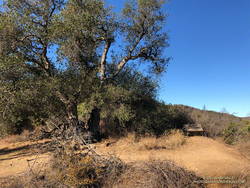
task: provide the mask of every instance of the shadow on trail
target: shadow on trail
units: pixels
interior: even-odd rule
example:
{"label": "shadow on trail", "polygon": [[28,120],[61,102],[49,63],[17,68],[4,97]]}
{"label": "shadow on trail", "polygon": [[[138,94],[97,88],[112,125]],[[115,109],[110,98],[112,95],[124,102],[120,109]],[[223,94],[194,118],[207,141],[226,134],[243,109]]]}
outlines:
{"label": "shadow on trail", "polygon": [[[33,155],[37,153],[37,154],[41,154],[46,153],[54,150],[53,149],[50,145],[51,141],[47,141],[43,143],[36,143],[19,147],[9,149],[8,147],[1,149],[0,150],[0,161],[8,160],[17,158],[27,156]],[[7,155],[5,158],[4,155]]]}

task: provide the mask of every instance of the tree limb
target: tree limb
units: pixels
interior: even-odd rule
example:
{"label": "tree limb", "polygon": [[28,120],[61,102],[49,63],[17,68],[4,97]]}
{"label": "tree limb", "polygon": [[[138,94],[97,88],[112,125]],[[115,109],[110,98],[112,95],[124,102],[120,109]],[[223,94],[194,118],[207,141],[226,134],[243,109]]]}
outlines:
{"label": "tree limb", "polygon": [[107,40],[102,54],[100,65],[100,77],[101,81],[105,80],[106,78],[106,61],[107,55],[111,45],[111,41],[109,40]]}
{"label": "tree limb", "polygon": [[[133,56],[134,55],[132,55],[135,50],[138,46],[142,40],[146,33],[147,32],[143,29],[139,36],[136,40],[134,44],[130,49],[127,56],[122,59],[118,64],[117,66],[117,70],[113,76],[111,77],[116,77],[121,71],[124,67],[128,61],[138,59],[140,56],[141,58],[142,52],[143,52],[145,48],[142,48],[138,54]],[[143,24],[144,26],[144,22],[143,20]],[[144,28],[143,25],[142,27]]]}

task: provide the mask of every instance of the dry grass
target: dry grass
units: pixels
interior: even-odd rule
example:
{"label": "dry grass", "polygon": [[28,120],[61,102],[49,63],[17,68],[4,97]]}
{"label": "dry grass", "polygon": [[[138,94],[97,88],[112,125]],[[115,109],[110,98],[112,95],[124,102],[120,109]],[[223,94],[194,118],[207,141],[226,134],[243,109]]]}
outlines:
{"label": "dry grass", "polygon": [[178,130],[172,130],[167,134],[158,138],[150,136],[142,137],[138,139],[135,135],[136,134],[128,134],[127,136],[120,139],[109,139],[103,142],[106,146],[116,146],[122,149],[123,148],[127,148],[129,147],[134,150],[142,150],[140,151],[147,150],[159,150],[164,149],[173,150],[185,144],[186,140],[186,139],[182,131]]}
{"label": "dry grass", "polygon": [[[186,169],[176,166],[172,161],[159,161],[135,162],[126,164],[118,162],[112,158],[98,159],[94,162],[89,156],[86,158],[82,158],[80,163],[70,163],[69,167],[64,168],[62,174],[55,171],[49,171],[41,173],[32,173],[16,178],[9,179],[9,182],[5,181],[4,187],[9,188],[44,188],[55,187],[68,188],[72,187],[115,188],[129,188],[133,187],[142,188],[163,188],[167,187],[174,188],[180,187],[191,188],[202,188],[205,186],[200,183],[198,184],[194,181],[202,180],[202,179]],[[107,165],[104,161],[108,162],[108,166],[104,166]],[[62,175],[64,179],[61,179]]]}
{"label": "dry grass", "polygon": [[51,175],[51,172],[49,171],[45,172],[44,172],[37,174],[32,173],[34,172],[30,172],[24,175],[16,177],[10,177],[0,180],[1,186],[1,188],[70,188],[66,186],[62,186],[60,182],[55,181],[50,175]]}
{"label": "dry grass", "polygon": [[15,143],[20,142],[27,141],[31,138],[29,137],[30,135],[30,131],[26,130],[24,130],[23,133],[22,133],[19,135],[11,135],[7,136],[0,141],[3,143]]}
{"label": "dry grass", "polygon": [[[244,179],[248,181],[244,187],[250,187],[250,161],[236,149],[232,146],[225,145],[223,142],[205,137],[184,137],[180,134],[172,131],[172,133],[157,139],[151,137],[141,138],[139,141],[135,139],[135,136],[131,134],[127,137],[118,140],[112,139],[107,140],[104,142],[93,145],[96,149],[97,153],[107,155],[114,154],[120,158],[125,165],[125,167],[119,176],[115,175],[106,176],[114,179],[105,179],[104,183],[108,183],[107,187],[112,187],[116,188],[115,185],[122,188],[131,187],[142,187],[146,184],[152,187],[163,187],[164,183],[176,178],[184,171],[180,170],[168,170],[173,168],[169,163],[164,167],[165,163],[170,160],[183,169],[187,169],[194,172],[199,176],[204,177],[233,177],[240,180]],[[29,157],[22,157],[8,160],[0,161],[0,176],[8,174],[13,175],[20,174],[17,172],[23,172],[27,167],[27,160],[35,159],[34,155]],[[40,185],[54,185],[54,179],[46,176],[44,180],[40,180],[39,177],[44,178],[40,176],[35,179],[32,188],[33,188],[35,183],[41,187]],[[13,149],[16,147],[20,147],[28,143],[18,143],[18,145],[8,144],[1,147],[6,148]],[[241,148],[239,149],[249,148],[249,143],[246,141],[240,145],[236,146]],[[217,184],[209,186],[209,188],[226,188],[229,186]],[[95,172],[97,176],[102,175],[102,171],[100,175],[99,171],[92,171],[91,168],[86,168],[88,172]],[[21,178],[19,178],[16,186],[14,180],[10,187],[16,187],[20,184]],[[40,159],[44,162],[49,159],[49,155],[43,155],[44,159]],[[152,145],[152,149],[147,149],[145,146],[146,142]],[[77,175],[76,171],[70,171],[73,176]],[[117,168],[111,165],[109,169],[113,169],[116,171]],[[163,146],[167,149],[159,149],[159,146]],[[184,177],[180,180],[185,183],[186,181]],[[20,185],[19,187],[28,187],[26,182],[25,186]],[[180,138],[184,138],[184,142],[182,142]],[[3,155],[1,156],[7,158],[9,156]],[[93,161],[89,161],[92,167]],[[172,177],[172,171],[176,176]],[[29,182],[30,180],[27,179],[23,181]],[[85,164],[85,160],[80,163]],[[60,187],[58,183],[55,187]],[[58,166],[63,165],[60,162]],[[169,174],[170,180],[167,179]],[[190,177],[188,174],[186,177]]]}
{"label": "dry grass", "polygon": [[88,187],[99,188],[105,186],[106,184],[110,186],[114,183],[126,166],[127,165],[118,158],[114,156],[108,155],[98,155],[93,149],[87,148],[81,152],[72,150],[72,153],[65,152],[65,149],[58,148],[57,152],[55,152],[52,162],[52,170],[54,174],[52,176],[55,181],[60,183],[69,187]]}
{"label": "dry grass", "polygon": [[138,144],[141,150],[142,149],[152,150],[163,149],[175,149],[181,146],[185,143],[185,137],[181,131],[177,130],[172,130],[168,135],[157,138],[151,137],[142,138],[139,142]]}
{"label": "dry grass", "polygon": [[[195,172],[198,176],[207,177],[244,177],[250,177],[250,173],[243,169],[250,168],[250,162],[248,159],[232,146],[225,145],[222,141],[214,140],[210,138],[197,136],[191,137],[184,137],[185,144],[174,149],[147,149],[146,150],[145,146],[150,144],[151,148],[156,148],[160,146],[166,147],[166,143],[162,141],[164,144],[160,142],[158,144],[156,138],[141,138],[140,142],[135,142],[133,137],[131,134],[128,138],[124,138],[114,143],[107,147],[106,148],[103,142],[96,146],[98,152],[106,154],[111,153],[116,155],[120,158],[127,163],[134,162],[144,162],[152,160],[162,161],[166,160],[170,160],[175,162],[179,166]],[[228,185],[215,184],[213,188],[223,187],[228,187]],[[176,138],[172,140],[180,140],[170,134],[169,136],[163,136],[160,140],[167,137],[172,138]],[[181,142],[175,142],[173,143],[183,143]],[[172,143],[173,147],[180,144],[173,145]]]}
{"label": "dry grass", "polygon": [[148,161],[146,162],[139,162],[129,163],[127,167],[112,187],[115,188],[129,188],[133,187],[140,188],[163,188],[167,187],[172,188],[182,187],[189,188],[201,188],[205,186],[201,184],[196,184],[195,181],[203,179],[193,173],[175,165],[172,161]]}

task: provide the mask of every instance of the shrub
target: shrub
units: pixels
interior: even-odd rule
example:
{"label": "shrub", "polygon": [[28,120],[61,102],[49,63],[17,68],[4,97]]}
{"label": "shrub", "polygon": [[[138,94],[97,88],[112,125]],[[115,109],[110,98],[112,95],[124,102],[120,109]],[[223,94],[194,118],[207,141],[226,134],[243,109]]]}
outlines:
{"label": "shrub", "polygon": [[240,124],[234,123],[232,123],[224,130],[223,134],[224,138],[224,141],[228,144],[234,144],[241,140],[248,135],[248,127]]}
{"label": "shrub", "polygon": [[122,174],[117,180],[117,182],[115,182],[115,186],[109,186],[115,188],[128,188],[132,187],[141,188],[147,187],[148,188],[154,188],[177,187],[184,187],[201,188],[206,187],[201,183],[195,183],[195,181],[203,180],[201,178],[195,175],[195,174],[175,165],[172,161],[149,161],[147,162],[137,162],[128,164],[128,166]]}
{"label": "shrub", "polygon": [[6,125],[7,124],[5,124],[2,122],[0,122],[0,138],[2,138],[8,135],[8,129]]}
{"label": "shrub", "polygon": [[[30,176],[26,176],[9,179],[9,181],[2,185],[7,188],[31,188],[35,187],[44,188],[51,188],[55,187],[62,188],[102,188],[129,188],[133,187],[142,188],[146,187],[149,188],[180,187],[205,188],[204,184],[197,182],[203,179],[197,176],[193,173],[183,168],[179,167],[170,161],[158,161],[136,162],[126,164],[126,166],[115,159],[114,161],[109,157],[105,159],[95,158],[97,161],[93,161],[92,157],[88,156],[77,160],[79,162],[73,163],[75,157],[64,169],[65,171],[60,174],[54,172],[46,173],[38,175],[34,174],[30,174]],[[99,164],[102,168],[101,169],[95,165]],[[64,162],[57,166],[58,167],[66,163]]]}
{"label": "shrub", "polygon": [[250,126],[249,127],[248,125],[247,130],[250,134]]}
{"label": "shrub", "polygon": [[154,106],[153,108],[149,106],[149,108],[144,115],[145,116],[139,115],[135,116],[142,119],[137,119],[135,128],[135,132],[139,135],[144,135],[148,134],[150,135],[154,135],[158,137],[162,135],[167,131],[169,131],[172,129],[182,129],[185,124],[191,123],[193,122],[189,115],[185,112],[182,110],[171,105],[166,105],[162,103],[154,102],[155,103],[150,104]]}
{"label": "shrub", "polygon": [[55,178],[57,182],[61,182],[64,185],[71,187],[102,187],[106,185],[106,184],[111,186],[115,179],[119,177],[125,167],[125,164],[115,157],[109,156],[101,156],[94,154],[87,153],[83,154],[79,153],[72,154],[72,152],[69,153],[61,152],[55,155],[53,162],[53,169],[55,172],[54,178]]}
{"label": "shrub", "polygon": [[232,123],[229,127],[224,130],[224,141],[228,144],[234,144],[237,140],[238,130],[237,125],[233,124]]}

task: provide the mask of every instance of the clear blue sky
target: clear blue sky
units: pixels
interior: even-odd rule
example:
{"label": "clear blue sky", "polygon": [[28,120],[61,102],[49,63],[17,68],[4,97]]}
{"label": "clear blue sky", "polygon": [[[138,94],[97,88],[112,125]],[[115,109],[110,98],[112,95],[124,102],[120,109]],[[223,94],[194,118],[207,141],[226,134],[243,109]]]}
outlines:
{"label": "clear blue sky", "polygon": [[[250,113],[250,0],[171,0],[164,8],[169,15],[167,23],[165,28],[168,32],[170,37],[170,46],[166,51],[166,55],[170,56],[173,58],[166,73],[161,80],[161,86],[159,98],[167,103],[188,105],[194,107],[201,108],[205,105],[208,110],[221,111],[222,108],[226,108],[228,112],[232,113],[236,112],[238,116],[245,116]],[[108,0],[106,1],[117,8],[121,7],[124,0]]]}

